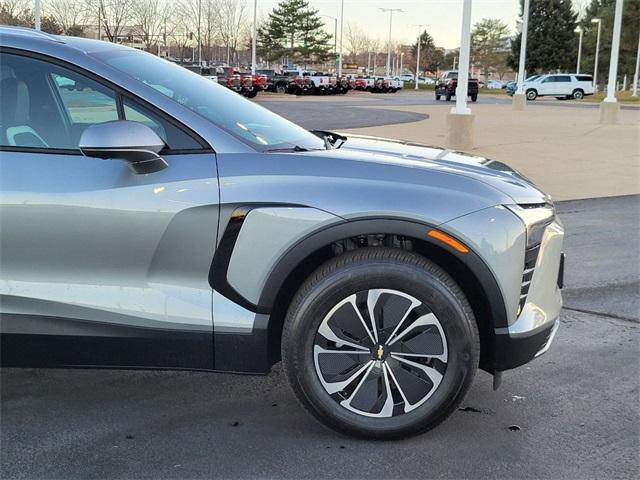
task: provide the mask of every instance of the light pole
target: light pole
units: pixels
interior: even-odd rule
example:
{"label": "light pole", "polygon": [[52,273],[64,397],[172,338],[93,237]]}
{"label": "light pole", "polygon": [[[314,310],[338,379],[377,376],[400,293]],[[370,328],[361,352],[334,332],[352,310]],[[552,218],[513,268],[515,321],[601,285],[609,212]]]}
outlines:
{"label": "light pole", "polygon": [[254,75],[256,74],[256,55],[257,33],[257,0],[254,0],[253,24],[252,27],[252,51],[251,70],[251,74]]}
{"label": "light pole", "polygon": [[638,87],[638,82],[640,63],[640,36],[639,34],[638,46],[636,58],[636,62],[634,75],[633,80],[632,95],[633,97],[637,97],[638,95],[637,91]]}
{"label": "light pole", "polygon": [[340,26],[340,33],[339,54],[338,77],[342,77],[342,72],[343,50],[343,28],[344,6],[344,0],[341,0]]}
{"label": "light pole", "polygon": [[617,122],[619,106],[615,96],[620,43],[622,15],[623,11],[623,0],[616,0],[614,21],[611,52],[609,73],[607,91],[606,97],[600,105],[600,123],[613,124]]}
{"label": "light pole", "polygon": [[337,23],[338,19],[335,17],[327,15],[319,15],[321,16],[332,19],[334,22],[334,55],[336,58],[336,62],[337,60],[337,34],[338,30]]}
{"label": "light pole", "polygon": [[594,63],[594,67],[593,82],[594,90],[597,90],[597,77],[598,69],[599,47],[600,43],[601,25],[601,19],[597,18],[593,18],[590,22],[598,25],[597,32],[596,46]]}
{"label": "light pole", "polygon": [[400,57],[399,73],[397,74],[402,75],[403,69],[403,59],[404,53],[402,50]]}
{"label": "light pole", "polygon": [[391,67],[391,44],[392,24],[392,20],[393,12],[402,12],[402,9],[398,9],[380,8],[384,12],[389,12],[390,14],[389,30],[388,43],[388,51],[386,69],[386,75],[389,76]]}
{"label": "light pole", "polygon": [[464,0],[463,5],[458,73],[457,79],[456,98],[456,105],[447,116],[447,147],[459,150],[468,150],[473,147],[474,137],[474,116],[471,111],[467,106],[467,101],[469,73],[472,0]]}
{"label": "light pole", "polygon": [[469,114],[470,110],[467,106],[467,100],[469,73],[470,49],[471,10],[472,0],[464,0],[463,5],[463,13],[459,64],[458,69],[458,78],[456,92],[456,106],[452,109],[452,113],[463,114]]}
{"label": "light pole", "polygon": [[198,20],[197,18],[198,23],[197,27],[198,43],[198,63],[200,68],[202,68],[202,58],[201,30],[201,0],[199,0],[198,3]]}
{"label": "light pole", "polygon": [[418,27],[417,47],[416,64],[415,85],[414,89],[417,90],[419,89],[419,83],[420,61],[421,39],[423,26],[425,25],[419,24],[421,25],[413,25]]}
{"label": "light pole", "polygon": [[578,26],[574,31],[575,33],[579,33],[579,38],[578,55],[577,60],[576,73],[578,74],[580,73],[581,55],[582,47],[583,31],[582,27]]}
{"label": "light pole", "polygon": [[521,30],[521,41],[517,79],[517,89],[513,96],[512,103],[514,110],[524,110],[526,103],[524,88],[524,83],[526,72],[526,51],[527,43],[528,25],[530,6],[530,0],[524,0],[523,11],[523,20]]}
{"label": "light pole", "polygon": [[35,30],[40,31],[41,29],[41,1],[39,0],[35,0],[35,24],[34,26]]}

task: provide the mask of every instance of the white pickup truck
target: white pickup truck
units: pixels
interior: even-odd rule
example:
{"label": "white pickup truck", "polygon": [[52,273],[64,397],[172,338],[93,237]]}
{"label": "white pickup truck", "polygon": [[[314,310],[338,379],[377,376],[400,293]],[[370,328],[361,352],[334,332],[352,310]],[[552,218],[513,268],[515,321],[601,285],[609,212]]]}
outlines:
{"label": "white pickup truck", "polygon": [[524,89],[527,100],[534,100],[538,97],[545,96],[553,96],[560,100],[572,98],[573,99],[581,99],[585,96],[594,94],[593,79],[591,75],[579,74],[550,74],[537,77],[534,81],[524,83]]}

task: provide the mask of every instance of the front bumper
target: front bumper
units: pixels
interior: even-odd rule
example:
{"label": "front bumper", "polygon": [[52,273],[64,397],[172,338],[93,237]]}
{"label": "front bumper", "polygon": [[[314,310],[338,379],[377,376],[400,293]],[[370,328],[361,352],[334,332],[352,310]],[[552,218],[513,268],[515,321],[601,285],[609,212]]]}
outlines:
{"label": "front bumper", "polygon": [[495,371],[502,371],[518,367],[530,361],[548,350],[556,334],[559,324],[559,317],[562,306],[562,299],[560,291],[563,282],[564,268],[564,256],[562,252],[562,245],[564,234],[563,226],[556,221],[548,226],[543,236],[525,303],[515,322],[507,327],[495,329]]}

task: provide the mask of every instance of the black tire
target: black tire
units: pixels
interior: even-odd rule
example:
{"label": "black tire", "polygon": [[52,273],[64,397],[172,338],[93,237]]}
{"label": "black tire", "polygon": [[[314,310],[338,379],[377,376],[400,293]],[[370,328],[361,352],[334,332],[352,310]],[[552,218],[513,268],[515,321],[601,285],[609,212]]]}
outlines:
{"label": "black tire", "polygon": [[532,101],[536,99],[538,95],[537,91],[534,89],[530,89],[526,91],[526,96],[527,100]]}
{"label": "black tire", "polygon": [[254,88],[252,91],[248,92],[247,92],[246,96],[249,98],[255,98],[257,96],[258,92],[258,90]]}
{"label": "black tire", "polygon": [[[479,335],[474,315],[462,291],[447,273],[430,261],[412,252],[388,248],[362,248],[331,259],[313,273],[302,285],[292,301],[285,322],[282,340],[282,361],[289,382],[301,403],[321,422],[339,432],[365,438],[398,438],[426,431],[438,425],[457,409],[470,387],[479,361]],[[385,316],[375,322],[377,328],[360,335],[358,355],[350,355],[361,359],[349,369],[341,369],[339,375],[349,376],[349,384],[342,381],[328,383],[343,390],[331,392],[326,388],[327,378],[321,379],[320,355],[330,354],[347,355],[339,351],[316,350],[328,338],[325,334],[335,312],[347,305],[346,300],[353,299],[351,314],[369,305],[369,293],[378,290],[371,308],[375,313],[385,309]],[[424,358],[410,357],[416,362],[428,362],[421,371],[396,357],[406,355],[406,345],[425,334],[429,331],[429,353],[419,352]],[[380,404],[384,393],[383,415],[368,416],[353,409],[353,402],[360,394],[376,395],[373,407]],[[360,389],[360,385],[373,380],[379,387],[385,378],[385,391]],[[407,399],[431,382],[430,391],[412,404]],[[410,308],[398,308],[397,298],[403,299],[402,295],[415,301]],[[433,330],[435,324],[417,323],[428,317],[436,319],[440,326]],[[442,362],[434,356],[434,345],[439,345],[444,357]],[[325,348],[352,348],[341,341]],[[354,308],[357,297],[368,300]],[[354,335],[344,336],[344,330],[337,330],[344,338],[353,339]],[[382,344],[374,345],[372,334],[376,336]],[[394,316],[391,312],[397,313],[396,327],[391,323]],[[432,335],[439,335],[441,344],[434,341]],[[372,345],[370,352],[365,345],[365,341]],[[359,378],[351,372],[363,372]],[[400,385],[407,387],[405,396]],[[430,368],[431,373],[419,374]]]}
{"label": "black tire", "polygon": [[287,93],[287,85],[284,83],[278,83],[275,88],[276,93],[280,94],[284,94]]}
{"label": "black tire", "polygon": [[445,99],[447,102],[451,101],[452,95],[450,93],[446,93],[445,98]]}
{"label": "black tire", "polygon": [[571,96],[571,98],[575,100],[579,100],[583,99],[584,95],[584,91],[580,89],[575,89],[577,90],[574,90]]}
{"label": "black tire", "polygon": [[476,102],[478,97],[478,94],[472,94],[471,96],[471,100],[472,102]]}
{"label": "black tire", "polygon": [[442,95],[436,94],[435,95],[435,100],[438,101],[440,100],[441,96]]}

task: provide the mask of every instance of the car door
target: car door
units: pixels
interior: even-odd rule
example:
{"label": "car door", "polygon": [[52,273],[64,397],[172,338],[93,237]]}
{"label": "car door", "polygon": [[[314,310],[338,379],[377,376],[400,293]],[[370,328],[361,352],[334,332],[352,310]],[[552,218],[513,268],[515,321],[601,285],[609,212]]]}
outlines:
{"label": "car door", "polygon": [[555,81],[555,76],[547,76],[542,79],[536,82],[537,86],[538,94],[541,95],[548,95],[553,94],[553,92]]}
{"label": "car door", "polygon": [[569,75],[555,75],[554,90],[553,94],[562,95],[569,95],[572,93],[573,89],[571,78]]}
{"label": "car door", "polygon": [[[0,113],[0,322],[3,364],[162,366],[208,368],[212,366],[212,291],[207,279],[216,243],[219,197],[215,155],[205,143],[183,125],[142,101],[75,67],[27,55],[1,52]],[[95,123],[124,119],[145,123],[165,141],[166,146],[160,153],[169,166],[153,174],[136,174],[125,162],[84,157],[77,146],[83,130]]]}

